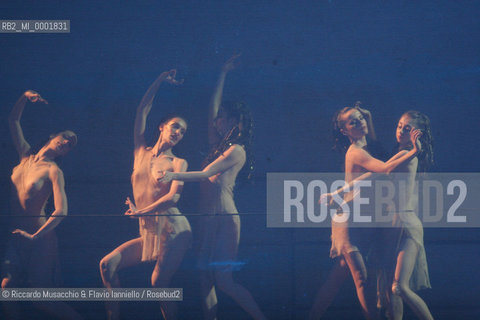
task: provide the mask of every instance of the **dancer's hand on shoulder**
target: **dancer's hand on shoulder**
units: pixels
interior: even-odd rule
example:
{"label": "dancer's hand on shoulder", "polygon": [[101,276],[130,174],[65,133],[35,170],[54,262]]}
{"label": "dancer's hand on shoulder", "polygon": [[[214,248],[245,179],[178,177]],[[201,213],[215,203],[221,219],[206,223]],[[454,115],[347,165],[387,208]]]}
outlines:
{"label": "dancer's hand on shoulder", "polygon": [[162,176],[156,180],[163,183],[167,183],[173,180],[174,180],[174,173],[170,171],[162,171]]}
{"label": "dancer's hand on shoulder", "polygon": [[48,104],[48,101],[47,101],[41,97],[38,93],[32,90],[27,90],[24,94],[24,95],[29,101],[33,103],[40,102],[47,104]]}

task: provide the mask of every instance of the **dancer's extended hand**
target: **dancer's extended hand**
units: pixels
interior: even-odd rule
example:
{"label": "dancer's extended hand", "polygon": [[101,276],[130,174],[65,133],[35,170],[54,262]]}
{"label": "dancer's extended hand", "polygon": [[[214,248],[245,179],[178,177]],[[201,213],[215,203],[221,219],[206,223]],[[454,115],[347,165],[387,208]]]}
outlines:
{"label": "dancer's extended hand", "polygon": [[137,211],[136,207],[129,197],[127,197],[125,203],[126,204],[130,207],[129,208],[125,213],[125,215],[127,215],[133,217],[137,215]]}
{"label": "dancer's extended hand", "polygon": [[333,200],[333,197],[331,193],[324,193],[323,195],[322,193],[319,199],[318,202],[320,205],[331,205]]}
{"label": "dancer's extended hand", "polygon": [[30,240],[34,240],[35,239],[33,235],[23,230],[19,229],[15,229],[12,233],[13,234],[17,234],[21,236]]}
{"label": "dancer's extended hand", "polygon": [[236,53],[226,61],[222,67],[222,71],[224,72],[228,72],[234,69],[238,64],[239,63],[235,61],[241,56],[241,53]]}

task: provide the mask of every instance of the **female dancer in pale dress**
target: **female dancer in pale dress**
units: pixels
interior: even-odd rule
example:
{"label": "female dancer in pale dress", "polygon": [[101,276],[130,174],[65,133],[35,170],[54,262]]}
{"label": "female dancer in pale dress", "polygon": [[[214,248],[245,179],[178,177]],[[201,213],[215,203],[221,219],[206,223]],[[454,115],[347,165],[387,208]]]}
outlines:
{"label": "female dancer in pale dress", "polygon": [[414,195],[415,178],[418,171],[424,171],[433,164],[433,141],[431,133],[429,118],[421,112],[411,110],[403,114],[398,123],[396,134],[399,152],[395,157],[400,157],[408,153],[414,147],[409,137],[411,132],[419,129],[422,133],[419,143],[421,150],[416,157],[398,167],[394,176],[397,187],[399,180],[406,181],[407,190],[405,199],[396,198],[398,207],[394,216],[394,226],[401,229],[398,247],[394,248],[396,255],[396,263],[391,290],[394,295],[391,298],[389,309],[390,318],[395,320],[402,319],[403,311],[401,300],[407,303],[414,313],[420,319],[434,319],[424,301],[413,291],[430,287],[426,257],[423,241],[423,226],[415,212],[418,205],[417,199]]}
{"label": "female dancer in pale dress", "polygon": [[224,84],[227,73],[234,68],[234,64],[239,55],[234,55],[223,66],[211,103],[209,117],[209,136],[210,144],[215,147],[207,159],[207,163],[203,171],[180,173],[165,172],[165,181],[173,180],[194,181],[208,179],[208,188],[209,194],[205,195],[209,204],[209,211],[213,216],[207,219],[204,232],[204,237],[200,254],[200,262],[208,264],[202,266],[202,302],[206,319],[216,319],[217,301],[215,290],[215,284],[235,301],[254,319],[265,319],[263,314],[248,290],[233,280],[232,275],[232,266],[235,262],[240,238],[240,218],[233,199],[233,190],[237,176],[246,163],[251,140],[252,122],[250,113],[242,103],[221,104]]}
{"label": "female dancer in pale dress", "polygon": [[[339,290],[348,277],[349,273],[348,266],[342,256],[339,256],[335,261],[335,263],[332,269],[329,273],[325,282],[318,291],[315,297],[314,304],[309,313],[309,319],[311,320],[320,319],[326,311],[333,301]],[[360,107],[362,102],[357,101],[355,107],[362,115],[366,121],[368,130],[367,137],[371,145],[373,141],[377,141],[371,114],[369,110]],[[335,143],[334,148],[337,152],[346,153],[346,144],[342,146]],[[334,126],[334,135],[336,135],[336,130]],[[331,194],[326,194],[327,198]],[[340,139],[344,139],[342,136]],[[378,145],[376,149],[379,149]],[[336,122],[336,115],[335,120]]]}
{"label": "female dancer in pale dress", "polygon": [[[168,287],[171,277],[178,268],[191,241],[191,228],[186,218],[180,214],[176,206],[183,186],[183,182],[175,181],[170,183],[159,181],[162,172],[166,170],[177,172],[184,172],[187,167],[187,162],[183,159],[177,157],[172,153],[172,149],[183,137],[188,126],[182,117],[171,117],[162,122],[159,127],[160,135],[154,147],[147,147],[145,142],[144,135],[147,117],[152,107],[153,100],[160,86],[164,83],[179,84],[175,79],[176,71],[172,70],[163,73],[159,76],[146,92],[137,109],[134,130],[134,169],[131,177],[135,204],[127,198],[127,203],[131,208],[124,214],[139,218],[140,237],[129,241],[121,245],[101,260],[100,265],[100,271],[105,287],[112,288],[120,286],[118,275],[119,270],[146,261],[156,261],[151,278],[152,287]],[[162,301],[160,305],[163,316],[167,319],[176,318],[176,303]],[[108,319],[119,319],[119,305],[113,301],[106,304]]]}
{"label": "female dancer in pale dress", "polygon": [[[48,142],[35,154],[24,136],[20,121],[27,100],[33,103],[41,102],[48,103],[37,93],[28,89],[18,100],[12,110],[9,117],[10,130],[14,144],[21,162],[13,169],[11,179],[16,191],[16,198],[13,204],[13,211],[19,217],[14,217],[12,223],[15,229],[8,245],[2,268],[2,288],[22,287],[47,288],[58,286],[59,274],[57,239],[54,229],[63,219],[67,214],[67,200],[64,187],[65,182],[62,171],[55,162],[56,158],[67,154],[77,144],[77,137],[73,131],[64,131],[51,136]],[[78,314],[66,304],[61,302],[36,302],[35,306],[54,317],[74,319],[80,318]],[[10,302],[4,304],[9,317],[13,318],[20,317],[18,305]],[[45,211],[45,205],[53,192],[55,211],[47,218]]]}
{"label": "female dancer in pale dress", "polygon": [[[367,151],[367,143],[366,136],[369,130],[364,114],[357,108],[346,107],[337,112],[334,118],[334,126],[337,147],[346,151],[345,158],[345,181],[348,183],[367,172],[389,173],[401,164],[413,159],[419,150],[414,142],[414,148],[406,153],[391,161],[383,162],[371,156]],[[343,256],[353,278],[361,307],[366,318],[372,319],[376,318],[375,292],[376,286],[375,277],[368,278],[367,270],[362,253],[360,244],[371,242],[371,230],[357,230],[353,233],[348,227],[348,222],[342,223],[333,221],[332,226],[332,245],[331,254],[332,258]],[[412,132],[411,139],[415,142],[420,134],[418,130]],[[344,196],[347,202],[353,196],[352,191]],[[341,217],[342,213],[337,216]]]}

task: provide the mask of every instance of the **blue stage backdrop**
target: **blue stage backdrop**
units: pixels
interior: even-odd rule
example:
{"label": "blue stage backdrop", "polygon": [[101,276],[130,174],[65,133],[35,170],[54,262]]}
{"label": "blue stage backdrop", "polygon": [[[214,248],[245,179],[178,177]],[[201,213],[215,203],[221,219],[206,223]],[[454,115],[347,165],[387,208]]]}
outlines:
{"label": "blue stage backdrop", "polygon": [[[378,137],[388,152],[394,148],[396,122],[405,110],[416,109],[430,116],[435,142],[435,172],[480,172],[478,140],[480,115],[480,3],[447,1],[144,1],[130,3],[115,1],[25,1],[20,4],[0,4],[0,19],[70,19],[71,31],[65,34],[17,33],[0,33],[0,90],[1,182],[0,255],[4,254],[8,238],[11,188],[10,175],[18,160],[8,129],[7,117],[16,100],[27,89],[37,90],[50,104],[27,104],[21,122],[27,140],[34,146],[41,146],[51,134],[69,128],[78,134],[78,146],[61,161],[69,204],[69,217],[57,228],[64,287],[102,287],[98,266],[100,259],[120,244],[138,235],[138,221],[123,217],[125,196],[132,196],[130,179],[133,163],[133,124],[136,108],[147,88],[162,71],[176,69],[183,86],[162,86],[154,101],[147,125],[146,139],[153,144],[158,135],[158,122],[163,115],[173,111],[180,113],[188,120],[188,132],[173,152],[189,161],[189,170],[199,170],[207,149],[207,107],[222,64],[235,52],[242,52],[237,68],[228,73],[223,100],[240,100],[249,104],[255,120],[254,152],[256,161],[254,175],[250,183],[237,185],[235,196],[239,212],[252,214],[243,216],[238,269],[233,276],[249,289],[269,319],[302,319],[307,316],[315,295],[331,268],[329,229],[272,229],[266,227],[266,172],[340,172],[343,158],[332,151],[331,119],[335,111],[358,100],[371,111]],[[480,315],[478,270],[480,237],[478,229],[425,229],[425,244],[433,289],[421,292],[436,319],[473,319]],[[184,288],[184,301],[179,304],[179,317],[186,319],[200,318],[201,312],[194,242],[171,286]],[[348,281],[325,315],[326,319],[354,319],[362,317],[352,281]],[[124,303],[121,308],[125,319],[161,319],[158,303]],[[153,264],[146,264],[120,273],[122,284],[127,287],[148,287]],[[198,213],[198,183],[186,184],[179,206],[184,214]],[[227,296],[219,294],[219,318],[243,319],[248,316]],[[104,303],[72,302],[72,306],[87,319],[105,319]],[[190,219],[194,235],[198,217]],[[405,307],[406,318],[414,315]]]}

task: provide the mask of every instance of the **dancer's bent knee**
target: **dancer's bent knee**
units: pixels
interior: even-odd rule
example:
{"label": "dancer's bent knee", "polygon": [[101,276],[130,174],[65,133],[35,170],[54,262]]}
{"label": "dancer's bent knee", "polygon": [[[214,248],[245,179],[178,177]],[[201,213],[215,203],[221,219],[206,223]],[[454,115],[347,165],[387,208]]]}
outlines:
{"label": "dancer's bent knee", "polygon": [[103,258],[100,262],[100,271],[106,281],[111,282],[113,279],[117,271],[117,269],[121,259],[121,253],[117,252],[110,254]]}

